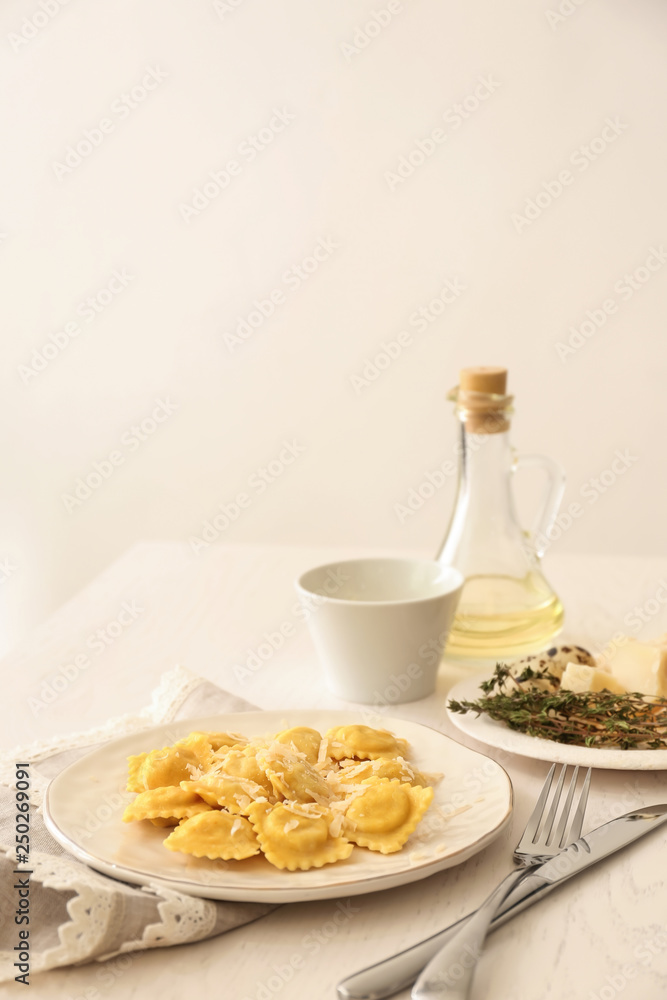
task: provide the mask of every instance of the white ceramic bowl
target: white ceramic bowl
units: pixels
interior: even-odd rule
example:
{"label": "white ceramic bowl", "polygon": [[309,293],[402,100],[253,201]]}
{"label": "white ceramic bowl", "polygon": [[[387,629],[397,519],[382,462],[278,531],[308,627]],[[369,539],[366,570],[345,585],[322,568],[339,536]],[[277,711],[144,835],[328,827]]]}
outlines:
{"label": "white ceramic bowl", "polygon": [[328,688],[338,697],[357,702],[377,705],[413,701],[433,693],[440,661],[462,589],[463,577],[457,570],[441,566],[437,561],[399,558],[369,558],[331,563],[308,570],[296,581],[296,588],[307,618],[312,637],[324,669]]}

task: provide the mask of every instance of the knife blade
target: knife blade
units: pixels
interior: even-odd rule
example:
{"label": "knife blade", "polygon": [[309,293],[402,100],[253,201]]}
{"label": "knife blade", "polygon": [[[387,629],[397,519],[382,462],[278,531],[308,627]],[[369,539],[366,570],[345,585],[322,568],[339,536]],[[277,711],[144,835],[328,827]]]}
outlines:
{"label": "knife blade", "polygon": [[[667,803],[640,807],[594,829],[553,858],[530,871],[521,882],[508,896],[491,925],[492,931],[575,875],[667,822]],[[365,969],[341,981],[336,989],[339,1000],[383,1000],[412,985],[432,958],[472,914],[468,914],[454,924],[394,956]]]}
{"label": "knife blade", "polygon": [[667,803],[638,809],[600,826],[566,848],[553,858],[532,870],[521,883],[524,892],[530,893],[548,885],[554,885],[569,878],[634,841],[667,820]]}

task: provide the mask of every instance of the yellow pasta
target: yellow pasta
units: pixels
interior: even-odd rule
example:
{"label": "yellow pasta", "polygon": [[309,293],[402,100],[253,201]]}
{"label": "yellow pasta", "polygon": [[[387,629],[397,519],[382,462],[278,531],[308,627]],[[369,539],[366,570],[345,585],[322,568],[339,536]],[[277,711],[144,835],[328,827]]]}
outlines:
{"label": "yellow pasta", "polygon": [[344,837],[331,835],[330,828],[334,822],[333,813],[325,808],[313,805],[307,809],[301,804],[284,802],[273,806],[267,803],[255,803],[250,810],[250,819],[262,851],[269,862],[279,869],[306,870],[348,858],[354,846]]}
{"label": "yellow pasta", "polygon": [[377,782],[370,779],[372,783],[367,785],[365,791],[352,800],[345,816],[345,835],[360,846],[386,854],[400,850],[414,830],[431,803],[434,794],[432,788],[415,787],[395,781],[384,780]]}
{"label": "yellow pasta", "polygon": [[355,760],[344,760],[336,776],[338,781],[342,784],[357,784],[365,781],[387,779],[396,779],[402,782],[427,787],[429,783],[426,777],[413,768],[411,764],[402,757],[392,758],[379,757],[373,760],[360,762]]}
{"label": "yellow pasta", "polygon": [[181,782],[181,788],[199,795],[205,802],[214,807],[223,807],[233,814],[247,815],[250,805],[256,801],[266,801],[267,797],[264,788],[249,779],[244,779],[219,773],[206,775],[198,780]]}
{"label": "yellow pasta", "polygon": [[291,727],[271,737],[251,739],[235,733],[195,731],[172,745],[128,757],[128,790],[137,794],[123,814],[123,822],[146,821],[167,833],[163,843],[170,850],[215,860],[238,861],[262,854],[273,867],[291,871],[314,869],[347,859],[355,850],[366,849],[387,854],[401,850],[433,800],[433,784],[439,777],[421,774],[407,759],[408,743],[390,732],[361,725],[330,728],[323,738],[317,730],[306,726]]}
{"label": "yellow pasta", "polygon": [[129,773],[128,790],[138,792],[168,786],[178,786],[181,780],[192,778],[196,772],[204,773],[213,763],[213,752],[209,743],[202,734],[192,734],[183,740],[173,745],[128,758],[128,767]]}
{"label": "yellow pasta", "polygon": [[189,736],[203,736],[207,741],[214,752],[224,748],[230,749],[245,746],[249,742],[247,738],[239,734],[223,732],[207,732],[195,731]]}
{"label": "yellow pasta", "polygon": [[273,790],[270,780],[259,765],[255,755],[258,749],[252,744],[243,749],[233,749],[221,755],[216,755],[219,762],[215,768],[220,772],[238,778],[249,780],[262,787],[266,795],[271,795]]}
{"label": "yellow pasta", "polygon": [[173,851],[177,851],[211,859],[242,860],[260,853],[258,840],[248,819],[225,812],[212,810],[192,817],[183,821],[164,841],[164,846]]}
{"label": "yellow pasta", "polygon": [[322,739],[321,735],[317,730],[307,727],[294,727],[277,734],[275,738],[276,742],[292,747],[299,753],[303,754],[308,762],[311,764],[317,763],[320,746]]}
{"label": "yellow pasta", "polygon": [[145,790],[141,774],[143,764],[149,754],[142,752],[141,754],[128,757],[128,778],[127,791],[140,792]]}
{"label": "yellow pasta", "polygon": [[319,802],[325,805],[332,797],[332,790],[330,785],[320,773],[306,761],[289,755],[278,756],[270,749],[258,752],[258,758],[276,794],[288,800],[302,802]]}
{"label": "yellow pasta", "polygon": [[353,725],[330,729],[327,733],[329,755],[338,761],[346,758],[373,759],[383,757],[405,756],[408,750],[408,744],[406,740],[396,738],[393,734],[385,730],[377,729],[361,725]]}
{"label": "yellow pasta", "polygon": [[146,819],[162,818],[166,819],[174,818],[178,820],[195,815],[196,813],[210,810],[211,806],[206,803],[195,793],[176,787],[172,786],[148,790],[140,793],[126,808],[123,815],[123,821],[128,822]]}

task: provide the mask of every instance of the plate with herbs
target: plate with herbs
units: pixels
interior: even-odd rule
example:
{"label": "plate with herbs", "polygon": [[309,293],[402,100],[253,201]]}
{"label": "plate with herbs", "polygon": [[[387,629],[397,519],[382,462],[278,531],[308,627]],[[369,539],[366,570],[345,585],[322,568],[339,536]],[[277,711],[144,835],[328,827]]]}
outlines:
{"label": "plate with herbs", "polygon": [[[553,649],[553,661],[547,656],[529,658],[514,666],[498,663],[492,673],[469,678],[459,683],[450,691],[447,709],[450,719],[459,730],[488,746],[535,759],[620,770],[667,770],[667,698],[637,693],[602,690],[573,691],[561,687],[564,666],[560,650]],[[568,647],[570,660],[586,665],[588,653],[578,647]]]}

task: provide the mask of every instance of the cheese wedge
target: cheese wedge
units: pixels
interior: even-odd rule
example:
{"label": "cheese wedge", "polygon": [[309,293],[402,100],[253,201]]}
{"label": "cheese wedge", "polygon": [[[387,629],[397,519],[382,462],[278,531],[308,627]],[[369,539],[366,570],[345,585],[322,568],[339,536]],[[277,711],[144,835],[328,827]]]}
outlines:
{"label": "cheese wedge", "polygon": [[627,692],[634,692],[661,697],[667,697],[667,646],[661,644],[661,639],[646,643],[629,638],[627,642],[617,648],[607,661],[612,674]]}
{"label": "cheese wedge", "polygon": [[596,692],[604,690],[619,694],[625,693],[626,690],[613,675],[601,669],[578,663],[568,663],[563,673],[561,681],[561,689],[571,691],[575,693]]}

